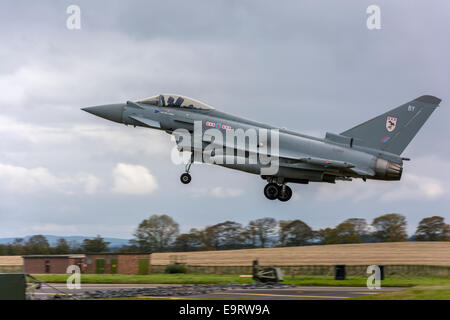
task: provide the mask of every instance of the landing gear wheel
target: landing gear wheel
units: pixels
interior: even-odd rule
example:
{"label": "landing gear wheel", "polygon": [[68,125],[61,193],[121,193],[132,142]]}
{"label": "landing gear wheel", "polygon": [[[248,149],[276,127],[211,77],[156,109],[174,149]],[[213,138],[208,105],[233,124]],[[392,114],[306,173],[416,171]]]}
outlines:
{"label": "landing gear wheel", "polygon": [[268,200],[274,200],[278,198],[279,192],[279,188],[277,184],[273,183],[270,183],[266,185],[264,189],[264,194]]}
{"label": "landing gear wheel", "polygon": [[286,186],[281,186],[280,189],[278,196],[278,200],[285,202],[291,199],[292,195],[292,191],[290,187],[285,185]]}
{"label": "landing gear wheel", "polygon": [[188,173],[183,173],[180,178],[180,181],[184,184],[189,184],[191,181],[191,175]]}

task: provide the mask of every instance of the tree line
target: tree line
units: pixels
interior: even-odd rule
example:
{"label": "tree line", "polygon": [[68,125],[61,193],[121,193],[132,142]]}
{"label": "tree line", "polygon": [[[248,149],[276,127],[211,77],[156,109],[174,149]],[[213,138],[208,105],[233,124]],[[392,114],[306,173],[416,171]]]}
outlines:
{"label": "tree line", "polygon": [[84,239],[81,244],[75,241],[68,242],[66,239],[62,238],[57,239],[56,245],[51,247],[46,237],[42,235],[33,235],[26,241],[22,238],[17,238],[11,243],[4,245],[0,245],[0,255],[31,255],[38,254],[42,255],[51,254],[86,253],[106,252],[110,251],[109,242],[106,242],[100,235],[93,239]]}
{"label": "tree line", "polygon": [[[437,216],[428,217],[421,220],[413,236],[409,238],[406,230],[407,222],[405,216],[395,213],[391,213],[376,217],[369,225],[365,219],[357,218],[351,218],[344,221],[333,228],[314,230],[304,222],[298,219],[294,220],[277,220],[270,217],[262,218],[250,221],[246,226],[234,221],[226,221],[200,229],[192,229],[186,233],[180,233],[178,223],[168,215],[153,215],[139,224],[129,245],[113,250],[117,252],[151,252],[217,250],[313,245],[322,244],[338,244],[405,241],[450,241],[450,225],[446,224],[443,217]],[[18,238],[12,244],[0,245],[0,255],[56,254],[110,252],[109,244],[100,235],[93,239],[86,239],[80,244],[76,242],[69,243],[63,238],[58,239],[56,245],[51,247],[45,237],[41,235],[35,235],[26,240]]]}

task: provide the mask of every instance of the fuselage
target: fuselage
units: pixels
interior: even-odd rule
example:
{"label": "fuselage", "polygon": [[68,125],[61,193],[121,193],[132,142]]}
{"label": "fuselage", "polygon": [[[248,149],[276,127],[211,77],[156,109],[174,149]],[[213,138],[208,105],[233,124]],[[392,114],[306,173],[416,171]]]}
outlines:
{"label": "fuselage", "polygon": [[[351,145],[351,143],[334,139],[332,134],[322,139],[302,134],[270,125],[250,120],[213,109],[205,109],[189,108],[171,105],[155,105],[138,102],[127,102],[129,103],[94,107],[92,108],[110,108],[105,118],[127,125],[147,127],[165,131],[170,134],[181,128],[193,133],[195,122],[200,123],[203,135],[207,129],[216,129],[220,131],[235,130],[277,130],[279,135],[279,149],[280,165],[277,173],[270,176],[262,176],[266,179],[276,179],[283,182],[305,183],[312,182],[329,182],[334,183],[336,179],[347,180],[354,178],[390,180],[399,180],[402,172],[402,159],[395,155],[376,150]],[[260,175],[262,163],[215,163],[225,167]],[[330,159],[337,165],[327,165]],[[351,164],[351,168],[343,165],[338,165],[342,163]],[[305,161],[298,162],[299,158]],[[182,151],[193,151],[184,149]]]}
{"label": "fuselage", "polygon": [[190,158],[186,164],[185,172],[179,178],[184,185],[191,182],[190,168],[193,162],[208,163],[259,175],[268,182],[264,189],[264,196],[270,200],[288,201],[292,196],[292,190],[286,183],[295,183],[324,182],[333,183],[337,180],[350,181],[354,178],[396,181],[401,179],[403,168],[403,160],[410,160],[400,156],[405,149],[442,100],[432,95],[423,95],[338,134],[327,132],[323,139],[306,135],[297,132],[250,120],[220,111],[204,103],[191,98],[174,94],[164,94],[132,102],[83,108],[83,110],[103,118],[127,125],[140,126],[165,131],[174,137],[178,151],[191,153]]}

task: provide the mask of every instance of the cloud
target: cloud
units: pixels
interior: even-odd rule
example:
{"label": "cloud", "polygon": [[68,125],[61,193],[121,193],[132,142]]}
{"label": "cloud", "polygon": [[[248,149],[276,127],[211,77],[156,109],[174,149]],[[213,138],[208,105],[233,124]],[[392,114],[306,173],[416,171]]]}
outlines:
{"label": "cloud", "polygon": [[[105,120],[98,118],[100,123],[95,125],[75,123],[69,126],[42,125],[21,121],[12,117],[0,115],[0,133],[4,139],[0,143],[7,144],[11,141],[11,150],[18,141],[39,145],[72,144],[82,144],[86,146],[86,140],[91,145],[95,145],[97,150],[99,142],[106,150],[117,153],[130,155],[143,154],[149,155],[162,154],[167,155],[174,144],[168,135],[159,131],[155,131],[144,128],[135,128],[116,125],[109,123]],[[105,124],[101,124],[103,120]]]}
{"label": "cloud", "polygon": [[102,224],[104,225],[94,224],[68,224],[46,223],[38,223],[21,227],[20,229],[22,234],[26,235],[33,234],[40,234],[63,235],[65,236],[70,235],[76,235],[95,236],[99,234],[103,235],[112,234],[125,231],[129,232],[130,234],[135,230],[136,226],[134,225],[126,225],[122,224],[118,225],[110,225]]}
{"label": "cloud", "polygon": [[237,197],[243,194],[244,192],[243,190],[235,188],[228,188],[220,187],[216,187],[211,190],[211,194],[215,197],[220,198],[232,198]]}
{"label": "cloud", "polygon": [[[154,157],[163,155],[168,156],[175,143],[171,141],[170,136],[160,131],[151,130],[146,128],[138,128],[114,126],[98,125],[75,125],[71,130],[75,136],[83,139],[87,138],[92,142],[100,143],[105,148],[109,151],[121,154],[125,154],[131,156],[139,156],[144,155]],[[107,121],[100,118],[99,121]]]}
{"label": "cloud", "polygon": [[74,225],[64,224],[64,225],[52,223],[48,223],[44,224],[40,224],[32,225],[26,228],[27,232],[30,232],[34,234],[47,234],[62,233],[67,235],[68,234],[74,234],[78,231],[76,226]]}
{"label": "cloud", "polygon": [[24,142],[36,144],[62,142],[64,143],[71,142],[73,138],[73,132],[67,127],[62,128],[62,127],[40,125],[17,120],[13,117],[0,115],[0,132],[3,138],[1,143],[6,143],[11,140],[18,139],[23,143]]}
{"label": "cloud", "polygon": [[156,178],[150,173],[148,169],[143,166],[120,163],[115,166],[113,171],[114,185],[112,191],[116,193],[125,194],[131,194],[138,195],[151,194],[158,188],[158,184]]}
{"label": "cloud", "polygon": [[[25,219],[30,225],[52,223],[72,225],[71,216],[84,219],[78,230],[96,234],[96,219],[106,221],[101,227],[125,225],[133,219],[129,214],[124,217],[120,203],[125,200],[136,216],[144,214],[146,198],[118,197],[118,191],[132,191],[134,187],[118,188],[124,185],[153,185],[133,180],[118,169],[117,164],[143,165],[151,169],[151,173],[135,174],[137,179],[158,173],[160,187],[177,193],[178,202],[168,201],[165,193],[153,198],[152,205],[177,219],[182,224],[201,225],[234,218],[233,213],[242,212],[241,219],[252,219],[277,212],[284,219],[293,219],[299,216],[299,206],[265,201],[262,194],[263,181],[256,176],[217,167],[201,166],[193,172],[195,180],[188,186],[181,185],[178,178],[183,168],[174,168],[170,162],[170,150],[174,144],[165,133],[112,123],[80,111],[80,107],[106,103],[123,102],[165,92],[174,92],[200,99],[222,111],[320,137],[327,131],[338,133],[423,93],[430,93],[443,99],[443,107],[438,109],[407,150],[413,161],[405,164],[404,176],[401,182],[360,181],[292,186],[296,191],[291,202],[300,197],[302,213],[310,224],[330,225],[348,217],[356,202],[373,214],[385,211],[386,203],[393,202],[411,217],[423,216],[422,206],[437,214],[448,206],[450,185],[450,166],[437,159],[419,160],[418,155],[436,153],[443,159],[448,159],[450,132],[445,130],[450,112],[444,105],[449,99],[449,42],[442,41],[448,22],[449,3],[443,1],[405,6],[385,1],[383,30],[368,32],[365,23],[367,4],[349,5],[327,1],[328,11],[314,1],[307,4],[292,1],[283,3],[237,2],[213,2],[196,6],[178,0],[151,4],[152,12],[170,12],[171,20],[164,14],[152,15],[152,24],[148,23],[148,2],[134,0],[132,5],[79,0],[82,11],[82,31],[68,31],[65,25],[67,4],[48,0],[22,5],[17,1],[5,0],[0,3],[0,9],[11,14],[0,21],[3,30],[11,30],[0,34],[0,80],[2,112],[0,118],[0,164],[14,167],[3,168],[0,184],[0,197],[7,191],[9,201],[0,201],[1,233],[19,229]],[[206,202],[220,200],[228,202],[212,216]],[[186,218],[181,209],[185,202],[197,208],[196,213]],[[80,201],[74,193],[95,193],[99,195]],[[73,208],[69,214],[64,211],[65,205]],[[119,228],[107,232],[122,233]]]}
{"label": "cloud", "polygon": [[318,187],[316,199],[322,201],[334,201],[342,199],[347,199],[354,202],[364,201],[369,199],[387,202],[395,200],[409,200],[432,201],[449,195],[450,186],[449,182],[450,176],[450,165],[435,156],[429,156],[413,159],[410,165],[407,161],[404,165],[403,175],[401,181],[374,181],[368,180],[364,182],[359,179],[349,182],[339,182],[335,185],[322,184]]}
{"label": "cloud", "polygon": [[64,85],[68,84],[66,80],[70,80],[63,72],[54,70],[37,65],[31,65],[27,66],[22,66],[13,72],[8,74],[0,74],[0,85],[3,89],[4,93],[0,98],[0,103],[9,104],[17,104],[25,102],[30,97],[36,97],[37,94],[43,97],[50,97],[55,96],[55,93],[62,90]]}
{"label": "cloud", "polygon": [[73,175],[54,175],[49,169],[42,167],[28,168],[7,164],[0,163],[0,190],[8,193],[23,194],[52,191],[53,192],[70,194],[81,191],[87,194],[94,194],[97,190],[101,182],[96,176],[86,173],[80,173]]}
{"label": "cloud", "polygon": [[431,178],[424,176],[419,176],[412,174],[408,174],[404,176],[404,183],[397,188],[393,188],[388,192],[384,193],[380,198],[381,200],[386,201],[398,200],[415,199],[419,199],[434,200],[443,196],[447,193],[445,189],[444,183],[436,179]]}
{"label": "cloud", "polygon": [[240,196],[244,194],[244,190],[243,190],[239,188],[234,188],[218,186],[217,187],[209,188],[190,188],[188,192],[191,196],[196,198],[201,197],[227,198],[235,198]]}
{"label": "cloud", "polygon": [[101,183],[99,179],[95,176],[91,174],[83,174],[75,178],[75,182],[77,180],[83,183],[84,185],[84,189],[87,194],[95,194],[98,188]]}

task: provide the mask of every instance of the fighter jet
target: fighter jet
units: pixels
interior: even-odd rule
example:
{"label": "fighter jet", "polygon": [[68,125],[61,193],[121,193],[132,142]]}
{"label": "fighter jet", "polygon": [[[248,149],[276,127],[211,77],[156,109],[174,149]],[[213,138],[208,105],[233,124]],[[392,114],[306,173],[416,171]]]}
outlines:
{"label": "fighter jet", "polygon": [[[307,184],[311,182],[319,182],[334,183],[339,180],[348,181],[359,178],[365,181],[369,179],[391,181],[397,181],[401,179],[403,168],[403,162],[410,159],[400,156],[410,142],[441,101],[438,97],[424,95],[399,106],[339,134],[327,132],[324,138],[313,137],[286,129],[246,119],[220,111],[202,102],[178,94],[162,94],[139,100],[82,108],[85,112],[122,124],[162,130],[174,136],[178,150],[182,152],[190,152],[190,158],[186,163],[185,171],[179,178],[184,185],[191,182],[190,170],[192,162],[210,163],[258,175],[267,182],[263,192],[266,198],[272,200],[288,201],[292,196],[292,189],[286,184],[291,183]],[[237,143],[239,134],[244,133],[244,139]]]}

